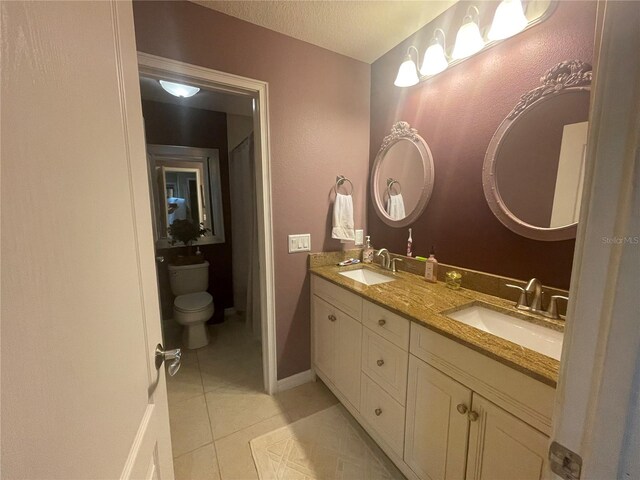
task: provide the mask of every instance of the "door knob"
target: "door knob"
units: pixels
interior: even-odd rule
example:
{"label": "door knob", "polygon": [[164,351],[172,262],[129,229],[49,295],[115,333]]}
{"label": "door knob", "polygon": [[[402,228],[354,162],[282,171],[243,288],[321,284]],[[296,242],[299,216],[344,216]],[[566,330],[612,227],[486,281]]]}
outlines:
{"label": "door knob", "polygon": [[156,256],[156,261],[159,263],[163,263],[165,260],[164,256]]}
{"label": "door knob", "polygon": [[384,361],[383,359],[379,359],[378,361],[377,359],[377,365],[380,367],[384,365]]}
{"label": "door knob", "polygon": [[336,316],[332,314],[331,313],[328,317],[329,320],[333,322],[336,321]]}
{"label": "door knob", "polygon": [[378,322],[379,326],[384,326],[386,324],[386,320],[382,319],[381,318]]}
{"label": "door knob", "polygon": [[181,364],[181,356],[182,354],[181,349],[177,349],[169,350],[165,351],[163,346],[160,344],[158,344],[155,351],[155,363],[156,369],[160,369],[160,368],[165,361],[172,361],[168,367],[168,372],[170,376],[174,376],[180,368]]}
{"label": "door knob", "polygon": [[468,409],[469,408],[465,405],[461,403],[456,406],[457,411],[461,414],[463,414],[467,413]]}
{"label": "door knob", "polygon": [[468,414],[468,417],[470,421],[475,422],[479,418],[479,414],[478,413],[474,411],[470,411]]}
{"label": "door knob", "polygon": [[382,414],[382,410],[380,408],[376,408],[374,411],[374,412],[376,416],[380,416]]}

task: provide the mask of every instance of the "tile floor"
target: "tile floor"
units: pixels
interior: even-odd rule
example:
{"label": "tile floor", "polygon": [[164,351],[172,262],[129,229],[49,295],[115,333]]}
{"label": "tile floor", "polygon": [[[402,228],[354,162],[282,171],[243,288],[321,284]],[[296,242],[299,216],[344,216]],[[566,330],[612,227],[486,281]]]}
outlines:
{"label": "tile floor", "polygon": [[211,343],[206,347],[196,350],[183,350],[182,368],[175,377],[168,377],[169,410],[176,480],[238,479],[238,480],[258,479],[248,441],[336,404],[337,400],[321,381],[309,383],[273,396],[263,393],[262,380],[261,344],[249,336],[240,317],[228,317],[224,323],[210,327]]}

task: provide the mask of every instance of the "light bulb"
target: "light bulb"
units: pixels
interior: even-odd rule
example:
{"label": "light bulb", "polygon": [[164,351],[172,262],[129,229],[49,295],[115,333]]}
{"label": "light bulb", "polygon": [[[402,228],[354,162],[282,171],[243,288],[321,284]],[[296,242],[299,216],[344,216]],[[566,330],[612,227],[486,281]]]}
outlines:
{"label": "light bulb", "polygon": [[425,53],[420,71],[421,75],[434,75],[443,71],[448,67],[448,64],[443,47],[437,42],[430,44]]}
{"label": "light bulb", "polygon": [[163,80],[158,80],[162,88],[169,93],[177,97],[186,98],[190,97],[194,95],[200,91],[200,88],[182,84]]}
{"label": "light bulb", "polygon": [[477,23],[475,23],[468,15],[468,21],[462,25],[458,31],[454,48],[452,55],[452,59],[461,59],[469,56],[479,51],[485,46]]}
{"label": "light bulb", "polygon": [[407,87],[415,85],[419,82],[416,66],[414,62],[411,58],[409,54],[407,54],[400,67],[396,78],[393,85],[400,87]]}
{"label": "light bulb", "polygon": [[497,8],[488,36],[489,40],[498,40],[510,37],[521,31],[527,26],[528,22],[524,14],[521,2],[520,0],[503,0]]}

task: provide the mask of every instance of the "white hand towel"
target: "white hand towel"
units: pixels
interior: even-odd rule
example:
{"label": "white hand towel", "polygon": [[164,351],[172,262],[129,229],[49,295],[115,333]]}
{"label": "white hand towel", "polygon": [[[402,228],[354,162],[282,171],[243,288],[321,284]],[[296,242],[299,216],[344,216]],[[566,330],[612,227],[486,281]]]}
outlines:
{"label": "white hand towel", "polygon": [[332,238],[344,241],[354,241],[355,237],[353,213],[353,203],[351,195],[345,195],[337,193],[334,205],[333,216],[333,221]]}
{"label": "white hand towel", "polygon": [[395,195],[389,195],[386,206],[387,214],[394,220],[400,220],[406,217],[403,198],[401,194]]}

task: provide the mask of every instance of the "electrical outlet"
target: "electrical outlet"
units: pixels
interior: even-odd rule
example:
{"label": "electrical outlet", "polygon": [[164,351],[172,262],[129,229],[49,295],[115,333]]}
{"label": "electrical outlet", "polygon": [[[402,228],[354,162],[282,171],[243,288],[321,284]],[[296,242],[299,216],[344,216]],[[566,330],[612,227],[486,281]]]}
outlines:
{"label": "electrical outlet", "polygon": [[288,253],[296,253],[301,252],[310,251],[310,234],[297,234],[293,235],[288,235]]}
{"label": "electrical outlet", "polygon": [[355,246],[363,246],[364,244],[364,232],[362,229],[358,229],[356,230],[355,231]]}

